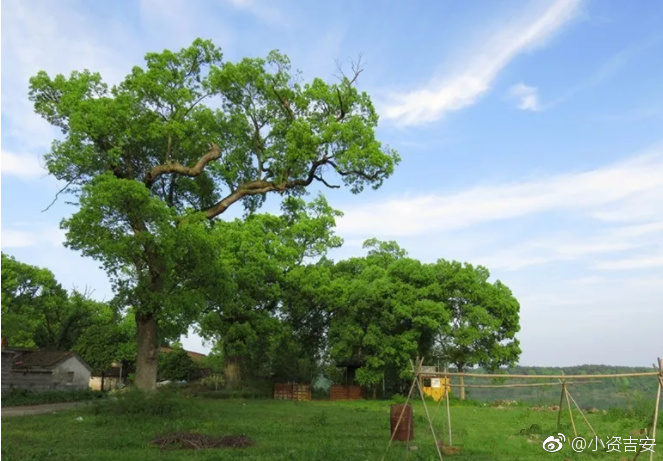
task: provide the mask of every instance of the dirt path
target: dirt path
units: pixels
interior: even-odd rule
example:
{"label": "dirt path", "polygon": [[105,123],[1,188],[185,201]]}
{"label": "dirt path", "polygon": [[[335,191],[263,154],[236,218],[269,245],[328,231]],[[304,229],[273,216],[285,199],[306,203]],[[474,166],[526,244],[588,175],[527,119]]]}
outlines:
{"label": "dirt path", "polygon": [[50,413],[62,410],[73,408],[77,406],[84,405],[89,402],[69,402],[48,404],[28,406],[2,407],[1,412],[1,417],[23,416]]}

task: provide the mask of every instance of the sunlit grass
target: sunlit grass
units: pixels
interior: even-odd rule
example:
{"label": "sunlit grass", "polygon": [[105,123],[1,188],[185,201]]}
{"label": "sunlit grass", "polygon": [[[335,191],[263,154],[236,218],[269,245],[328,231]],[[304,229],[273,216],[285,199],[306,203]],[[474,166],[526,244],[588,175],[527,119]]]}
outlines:
{"label": "sunlit grass", "polygon": [[[2,457],[3,461],[20,460],[210,460],[378,460],[384,454],[389,438],[389,401],[328,402],[320,401],[302,403],[268,400],[216,400],[176,397],[177,405],[165,415],[153,410],[149,415],[127,414],[107,408],[91,406],[46,415],[8,418],[2,420]],[[538,411],[519,406],[500,408],[477,406],[451,407],[454,444],[463,447],[462,453],[444,459],[475,460],[516,460],[609,459],[632,458],[634,453],[604,453],[574,453],[567,442],[559,453],[545,453],[541,444],[548,435],[556,434],[557,411]],[[148,443],[157,436],[180,431],[196,432],[213,435],[246,434],[257,442],[254,447],[239,449],[219,449],[195,451],[161,450]],[[598,412],[587,416],[602,439],[611,436],[629,437],[631,431],[644,427],[643,420]],[[415,402],[415,450],[410,452],[409,460],[436,460],[436,451],[421,402]],[[435,416],[436,433],[446,438],[447,429],[442,425],[447,416],[433,406],[429,409]],[[398,441],[388,452],[387,459],[395,460],[405,459],[405,444]],[[577,414],[575,420],[581,435],[589,437],[591,434]],[[567,414],[564,414],[562,431],[568,437],[572,435]],[[533,425],[540,426],[541,434],[520,434],[521,430],[527,431]]]}

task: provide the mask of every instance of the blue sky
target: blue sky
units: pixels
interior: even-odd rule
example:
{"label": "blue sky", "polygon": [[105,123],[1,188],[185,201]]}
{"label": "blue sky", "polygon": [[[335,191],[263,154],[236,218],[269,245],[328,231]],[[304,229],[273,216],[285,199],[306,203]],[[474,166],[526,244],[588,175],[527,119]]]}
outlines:
{"label": "blue sky", "polygon": [[[330,204],[345,212],[337,227],[346,244],[332,255],[335,259],[362,254],[361,241],[371,237],[397,240],[412,256],[428,262],[445,257],[483,265],[511,288],[521,303],[521,364],[554,366],[593,363],[648,366],[663,353],[663,49],[663,3],[656,0],[632,2],[602,0],[492,1],[329,2],[238,0],[160,2],[156,0],[100,2],[4,0],[2,10],[2,250],[26,262],[50,268],[66,288],[93,289],[95,298],[109,299],[113,294],[98,264],[64,248],[59,221],[76,210],[62,199],[43,213],[61,185],[47,175],[41,157],[58,134],[34,114],[27,98],[27,80],[41,68],[52,74],[84,69],[99,71],[109,83],[117,83],[146,52],[182,48],[198,37],[210,38],[223,48],[226,60],[265,55],[272,48],[285,52],[306,78],[335,79],[337,61],[345,63],[361,55],[366,67],[357,83],[372,96],[381,117],[379,139],[399,151],[404,161],[381,189],[354,196],[346,191],[327,191]],[[193,335],[183,341],[191,350],[207,350]],[[275,210],[278,202],[272,197],[266,209]]]}

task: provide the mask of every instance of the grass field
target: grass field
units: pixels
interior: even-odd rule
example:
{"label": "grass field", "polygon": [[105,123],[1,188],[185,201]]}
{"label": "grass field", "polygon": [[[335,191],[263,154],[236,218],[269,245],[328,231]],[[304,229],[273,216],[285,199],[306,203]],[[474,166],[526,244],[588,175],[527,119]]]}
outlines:
{"label": "grass field", "polygon": [[[389,401],[326,402],[320,401],[302,403],[268,400],[218,400],[194,398],[168,397],[153,405],[143,406],[138,400],[97,402],[80,408],[47,415],[7,418],[2,419],[2,461],[29,460],[123,460],[307,460],[380,460],[385,451],[389,437]],[[527,407],[455,406],[451,408],[454,444],[463,446],[462,453],[444,458],[463,460],[505,460],[632,459],[635,453],[626,453],[622,444],[619,452],[606,454],[604,447],[596,452],[575,453],[567,442],[559,453],[545,453],[542,448],[542,441],[556,432],[557,413],[553,411],[535,411]],[[255,446],[241,449],[226,448],[203,450],[160,449],[149,443],[157,436],[182,431],[218,435],[246,434],[256,442]],[[587,415],[603,441],[609,436],[630,437],[631,431],[644,427],[643,419],[625,417],[616,412]],[[435,460],[436,452],[421,403],[414,405],[416,451],[409,451],[409,460]],[[403,441],[393,444],[386,458],[392,460],[405,459],[405,447]],[[521,429],[527,429],[535,424],[541,428],[540,434],[520,435]],[[443,411],[436,414],[437,433],[443,433]],[[591,436],[577,414],[576,423],[582,436]],[[572,435],[566,414],[562,431],[568,437]]]}

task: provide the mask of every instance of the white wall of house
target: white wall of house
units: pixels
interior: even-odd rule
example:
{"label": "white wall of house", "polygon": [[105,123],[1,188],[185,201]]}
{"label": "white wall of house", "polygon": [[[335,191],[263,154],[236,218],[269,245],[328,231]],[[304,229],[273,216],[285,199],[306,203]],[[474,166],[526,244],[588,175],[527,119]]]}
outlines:
{"label": "white wall of house", "polygon": [[62,362],[53,369],[52,376],[53,381],[59,389],[64,389],[68,388],[75,389],[83,389],[88,388],[91,374],[88,368],[83,364],[79,358],[73,356]]}

